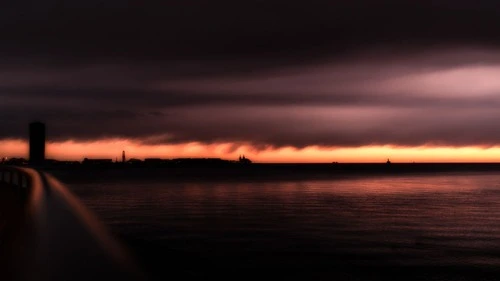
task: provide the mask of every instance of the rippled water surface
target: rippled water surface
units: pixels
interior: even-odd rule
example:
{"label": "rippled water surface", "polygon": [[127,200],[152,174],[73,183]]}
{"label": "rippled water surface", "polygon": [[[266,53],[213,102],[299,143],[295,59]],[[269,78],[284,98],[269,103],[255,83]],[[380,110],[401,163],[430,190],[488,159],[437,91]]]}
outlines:
{"label": "rippled water surface", "polygon": [[326,181],[222,183],[151,183],[127,182],[71,184],[71,189],[118,235],[126,241],[134,241],[162,253],[173,253],[191,261],[196,272],[196,262],[201,261],[210,268],[229,266],[234,269],[248,268],[256,270],[267,268],[301,268],[303,272],[314,271],[326,272],[330,269],[339,267],[400,268],[485,267],[495,269],[500,266],[500,174],[480,174],[468,173],[415,176],[369,177]]}

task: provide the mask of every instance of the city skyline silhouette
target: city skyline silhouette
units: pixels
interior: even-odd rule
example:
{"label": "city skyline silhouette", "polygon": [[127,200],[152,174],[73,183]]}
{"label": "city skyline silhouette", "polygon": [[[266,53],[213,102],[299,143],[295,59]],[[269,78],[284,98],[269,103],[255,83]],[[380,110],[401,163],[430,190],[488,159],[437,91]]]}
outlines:
{"label": "city skyline silhouette", "polygon": [[[123,142],[121,149],[129,149],[132,153],[130,159],[136,160],[155,159],[183,159],[194,158],[238,160],[237,155],[247,155],[261,163],[375,163],[386,162],[382,159],[391,159],[391,162],[404,163],[498,163],[500,149],[495,146],[484,148],[469,147],[461,148],[443,148],[431,146],[427,147],[403,148],[404,152],[388,148],[373,155],[369,153],[360,158],[359,154],[364,148],[345,149],[341,148],[326,149],[321,158],[308,158],[303,156],[302,150],[286,148],[282,151],[296,153],[296,157],[283,161],[279,158],[269,157],[272,153],[250,149],[244,145],[236,148],[227,145],[227,152],[221,153],[217,144],[214,148],[219,151],[214,154],[214,150],[192,153],[186,152],[192,150],[203,151],[203,145],[196,144],[192,147],[181,147],[176,151],[176,144],[164,149],[139,150],[134,146],[138,143]],[[103,154],[100,149],[94,151],[92,145],[82,145],[70,142],[65,144],[78,146],[77,150],[65,150],[52,140],[50,133],[47,137],[48,154],[47,158],[53,161],[57,160],[68,162],[82,161],[86,158],[91,159],[112,159],[115,163],[123,156],[115,142],[112,150],[107,148]],[[30,155],[31,141],[29,134],[25,134],[25,140],[15,140],[15,144],[26,143],[13,150],[5,152],[0,151],[2,160],[10,158],[28,160]],[[37,120],[29,124],[45,124]],[[367,148],[373,153],[378,148]],[[38,150],[46,154],[45,147]],[[411,157],[404,156],[404,153],[410,153]],[[462,158],[453,154],[466,155]],[[54,146],[58,147],[56,152],[54,154]],[[12,148],[12,145],[2,146]],[[307,147],[303,151],[308,151]],[[72,153],[69,157],[67,153]],[[24,148],[25,144],[28,149]]]}

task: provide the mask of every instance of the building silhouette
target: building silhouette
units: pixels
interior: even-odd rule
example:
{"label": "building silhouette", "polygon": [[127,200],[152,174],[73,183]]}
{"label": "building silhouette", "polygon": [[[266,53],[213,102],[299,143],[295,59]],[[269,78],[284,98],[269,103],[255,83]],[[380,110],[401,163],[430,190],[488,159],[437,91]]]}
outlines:
{"label": "building silhouette", "polygon": [[252,161],[244,156],[245,155],[243,155],[239,157],[239,161],[237,162],[244,164],[248,164],[252,163]]}
{"label": "building silhouette", "polygon": [[82,162],[83,165],[109,165],[113,164],[113,160],[111,159],[94,159],[84,158],[84,160]]}
{"label": "building silhouette", "polygon": [[33,122],[29,124],[29,163],[32,165],[36,165],[43,164],[45,160],[45,151],[46,131],[46,127],[44,123],[38,122]]}

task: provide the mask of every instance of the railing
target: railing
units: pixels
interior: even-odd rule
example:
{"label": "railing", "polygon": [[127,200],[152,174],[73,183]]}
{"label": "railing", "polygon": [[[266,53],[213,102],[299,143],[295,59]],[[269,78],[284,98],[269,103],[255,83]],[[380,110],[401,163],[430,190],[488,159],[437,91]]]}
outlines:
{"label": "railing", "polygon": [[[0,207],[0,214],[4,213],[4,218],[0,217],[0,224],[15,225],[15,227],[0,227],[0,251],[3,257],[0,261],[0,268],[5,267],[0,273],[0,280],[48,280],[143,280],[143,276],[130,255],[123,246],[115,240],[103,224],[61,183],[49,174],[29,168],[5,166],[0,165],[0,187],[9,198],[7,203]],[[4,248],[2,244],[9,246]]]}

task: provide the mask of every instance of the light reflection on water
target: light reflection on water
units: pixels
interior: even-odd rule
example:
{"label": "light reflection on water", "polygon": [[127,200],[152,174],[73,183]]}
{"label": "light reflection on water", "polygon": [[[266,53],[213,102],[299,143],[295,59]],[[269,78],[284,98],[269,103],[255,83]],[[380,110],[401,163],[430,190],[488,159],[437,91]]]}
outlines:
{"label": "light reflection on water", "polygon": [[500,265],[500,175],[490,174],[448,174],[416,176],[369,177],[343,180],[290,182],[224,183],[135,183],[71,184],[72,190],[116,232],[128,236],[161,243],[171,249],[199,255],[204,254],[237,258],[244,256],[246,263],[258,262],[265,263],[264,256],[279,256],[280,263],[340,262],[367,265]]}

